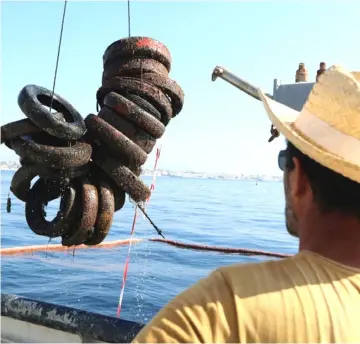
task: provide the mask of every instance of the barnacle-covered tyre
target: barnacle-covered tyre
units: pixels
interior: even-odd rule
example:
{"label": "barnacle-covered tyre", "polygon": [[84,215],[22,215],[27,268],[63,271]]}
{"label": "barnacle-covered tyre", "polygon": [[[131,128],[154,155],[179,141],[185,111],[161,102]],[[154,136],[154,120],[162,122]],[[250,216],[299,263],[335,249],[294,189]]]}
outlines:
{"label": "barnacle-covered tyre", "polygon": [[91,146],[87,143],[78,141],[72,146],[68,147],[59,147],[46,145],[37,143],[33,139],[21,137],[21,138],[10,140],[10,145],[18,155],[29,163],[43,165],[50,168],[59,169],[74,167],[78,167],[87,164],[89,161],[91,156],[92,150]]}
{"label": "barnacle-covered tyre", "polygon": [[85,242],[92,236],[93,230],[98,214],[98,206],[99,202],[98,193],[97,189],[93,182],[88,179],[77,180],[74,186],[76,191],[77,197],[76,203],[77,203],[79,208],[77,224],[74,224],[71,232],[69,232],[62,236],[62,246],[71,246],[83,244]]}
{"label": "barnacle-covered tyre", "polygon": [[[63,191],[57,180],[46,180],[43,178],[39,178],[28,192],[26,202],[25,210],[26,220],[30,228],[35,234],[51,238],[60,236],[70,231],[76,221],[76,215],[78,211],[75,201],[75,190],[69,186]],[[46,220],[46,216],[44,208],[49,202],[58,198],[61,197],[60,208],[55,218],[50,221]]]}
{"label": "barnacle-covered tyre", "polygon": [[161,42],[151,38],[145,37],[135,37],[135,36],[118,40],[109,45],[105,51],[103,57],[103,61],[104,69],[106,69],[108,65],[112,64],[116,59],[129,57],[132,58],[144,57],[145,58],[154,59],[163,64],[169,72],[171,67],[171,55],[167,47]]}
{"label": "barnacle-covered tyre", "polygon": [[129,58],[120,58],[115,60],[105,68],[103,74],[102,79],[102,83],[103,83],[112,78],[118,76],[137,76],[141,77],[145,73],[154,73],[163,75],[167,76],[168,72],[165,66],[161,63],[153,59],[139,58],[134,59],[133,57]]}
{"label": "barnacle-covered tyre", "polygon": [[112,110],[120,116],[134,123],[141,129],[157,139],[161,138],[165,131],[165,125],[158,120],[153,115],[125,97],[121,95],[114,92],[109,92],[104,98],[104,105]]}
{"label": "barnacle-covered tyre", "polygon": [[94,225],[94,229],[92,235],[85,242],[86,245],[96,245],[101,243],[106,237],[110,230],[112,224],[115,207],[115,200],[113,191],[110,183],[105,180],[99,180],[97,183],[97,187],[99,199],[98,209],[96,221]]}
{"label": "barnacle-covered tyre", "polygon": [[8,124],[1,126],[1,144],[5,142],[6,141],[19,137],[23,135],[29,135],[40,132],[42,128],[40,128],[33,123],[30,119],[26,118],[21,120],[20,120],[8,123]]}
{"label": "barnacle-covered tyre", "polygon": [[109,177],[125,192],[136,202],[144,202],[150,195],[150,191],[146,184],[142,180],[138,178],[136,174],[127,167],[121,164],[120,162],[113,158],[108,156],[103,156],[100,151],[94,150],[93,160],[100,168],[104,170]]}
{"label": "barnacle-covered tyre", "polygon": [[[35,124],[50,134],[64,140],[78,140],[84,135],[86,128],[84,121],[79,112],[67,101],[56,93],[52,94],[52,92],[46,88],[35,85],[26,85],[20,92],[18,98],[18,105],[26,116]],[[49,108],[50,104],[57,113],[56,114],[50,113]]]}
{"label": "barnacle-covered tyre", "polygon": [[137,165],[142,165],[146,162],[147,156],[146,152],[137,145],[130,139],[120,131],[104,120],[97,116],[90,114],[85,120],[89,133],[89,135],[93,135],[99,139],[113,151],[116,156],[121,156],[129,161]]}
{"label": "barnacle-covered tyre", "polygon": [[45,166],[39,165],[22,165],[15,173],[11,181],[10,189],[15,196],[21,201],[26,202],[27,200],[27,196],[31,188],[31,182],[35,177],[40,176],[45,177],[43,178],[49,177],[53,174],[55,170],[53,170]]}
{"label": "barnacle-covered tyre", "polygon": [[[170,121],[173,115],[172,106],[170,99],[154,85],[145,81],[132,77],[114,77],[103,84],[97,93],[97,99],[98,103],[101,107],[105,106],[104,101],[105,96],[111,92],[115,92],[126,99],[128,94],[134,94],[148,101],[161,115],[161,122],[166,126]],[[120,113],[129,111],[119,103],[115,110]],[[128,100],[129,103],[134,103]]]}
{"label": "barnacle-covered tyre", "polygon": [[120,131],[146,152],[148,155],[152,151],[156,143],[156,139],[154,137],[147,133],[132,122],[123,117],[107,107],[103,107],[98,114],[98,117],[102,119],[111,125],[115,128]]}

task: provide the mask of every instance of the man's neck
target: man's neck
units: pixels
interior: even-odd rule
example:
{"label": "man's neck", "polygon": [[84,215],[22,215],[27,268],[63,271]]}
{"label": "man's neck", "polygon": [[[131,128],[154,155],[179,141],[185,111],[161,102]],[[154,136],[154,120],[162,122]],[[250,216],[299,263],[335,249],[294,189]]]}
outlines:
{"label": "man's neck", "polygon": [[357,219],[338,214],[331,214],[324,216],[325,215],[318,216],[310,221],[310,219],[302,225],[302,229],[299,234],[300,243],[299,248],[300,251],[307,250],[318,254],[329,259],[337,262],[341,264],[360,269],[360,221]]}

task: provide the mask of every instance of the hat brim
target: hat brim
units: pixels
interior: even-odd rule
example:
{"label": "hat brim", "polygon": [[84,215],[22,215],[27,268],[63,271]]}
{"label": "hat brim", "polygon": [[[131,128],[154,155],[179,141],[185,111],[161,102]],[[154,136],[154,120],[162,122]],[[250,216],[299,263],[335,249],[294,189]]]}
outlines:
{"label": "hat brim", "polygon": [[300,113],[297,111],[287,106],[273,100],[268,97],[259,88],[258,92],[259,96],[272,123],[280,133],[298,149],[303,153],[322,165],[356,182],[360,183],[360,167],[345,160],[341,157],[325,150],[296,129],[295,122]]}

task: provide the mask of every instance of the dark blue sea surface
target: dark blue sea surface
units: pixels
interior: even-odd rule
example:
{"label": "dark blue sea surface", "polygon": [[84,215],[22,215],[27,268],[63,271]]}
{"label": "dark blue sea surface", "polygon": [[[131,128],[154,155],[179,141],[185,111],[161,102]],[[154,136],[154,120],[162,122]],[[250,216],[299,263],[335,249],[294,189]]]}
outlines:
{"label": "dark blue sea surface", "polygon": [[[264,182],[229,180],[222,180],[158,177],[155,191],[152,196],[147,212],[153,220],[163,231],[167,239],[218,246],[253,248],[286,253],[295,253],[297,249],[297,241],[288,235],[285,229],[283,187],[281,182]],[[42,252],[18,256],[4,256],[1,260],[1,282],[2,292],[20,295],[45,301],[115,316],[128,246],[121,246],[116,248],[76,250],[74,257],[72,251],[56,252]],[[164,305],[177,294],[191,285],[217,267],[242,262],[256,262],[269,258],[240,256],[180,249],[159,243],[145,241],[132,246],[129,270],[125,292],[121,317],[140,322],[147,322]],[[2,247],[10,247],[40,244],[47,244],[48,239],[34,234],[27,226],[24,211],[25,205],[12,195],[12,213],[6,213],[6,201],[13,171],[1,171],[1,233]],[[127,202],[124,208],[115,214],[112,228],[106,240],[125,239],[129,237],[134,211],[133,205]],[[156,232],[144,217],[138,219],[135,237],[148,238],[157,237]],[[47,209],[48,216],[55,215],[57,211],[58,201],[53,201]],[[150,178],[144,177],[145,182],[150,184]],[[58,239],[50,243],[61,243]]]}

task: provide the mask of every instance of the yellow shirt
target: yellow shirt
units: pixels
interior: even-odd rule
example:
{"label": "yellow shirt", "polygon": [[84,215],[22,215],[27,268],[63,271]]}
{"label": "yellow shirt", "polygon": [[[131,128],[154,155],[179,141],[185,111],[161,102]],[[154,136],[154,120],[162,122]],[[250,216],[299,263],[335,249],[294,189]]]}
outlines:
{"label": "yellow shirt", "polygon": [[281,260],[250,264],[239,264],[217,269],[211,274],[180,294],[159,312],[135,338],[133,343],[274,343],[305,342],[309,343],[360,342],[360,270],[347,267],[310,252],[303,252],[292,257]]}

